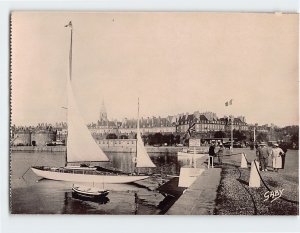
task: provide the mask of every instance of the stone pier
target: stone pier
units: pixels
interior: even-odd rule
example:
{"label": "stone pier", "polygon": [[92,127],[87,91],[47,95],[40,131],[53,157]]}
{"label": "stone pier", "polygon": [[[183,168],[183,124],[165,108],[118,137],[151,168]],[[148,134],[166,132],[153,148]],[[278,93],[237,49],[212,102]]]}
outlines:
{"label": "stone pier", "polygon": [[195,181],[183,194],[167,212],[166,215],[212,215],[215,207],[215,201],[217,194],[217,190],[220,182],[221,176],[221,168],[210,168],[212,169],[205,170]]}

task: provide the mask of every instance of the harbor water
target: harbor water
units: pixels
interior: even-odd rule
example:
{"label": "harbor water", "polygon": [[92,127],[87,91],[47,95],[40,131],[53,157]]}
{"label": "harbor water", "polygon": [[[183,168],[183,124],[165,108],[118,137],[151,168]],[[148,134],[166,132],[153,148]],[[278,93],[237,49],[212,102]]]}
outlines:
{"label": "harbor water", "polygon": [[[164,196],[157,191],[142,185],[134,184],[84,184],[107,189],[111,191],[108,196],[102,200],[96,202],[89,200],[84,200],[72,197],[72,182],[57,181],[42,179],[34,174],[29,167],[34,166],[64,166],[65,162],[65,152],[13,152],[11,155],[11,183],[10,198],[11,212],[14,214],[111,214],[115,215],[122,214],[129,215],[134,214],[145,215],[162,214],[174,200],[172,198]],[[158,176],[155,181],[152,177],[151,182],[163,184],[162,176],[169,180],[173,176],[178,176],[180,171],[180,167],[190,163],[190,160],[178,160],[176,153],[150,153],[150,157],[157,167],[150,171]],[[97,164],[106,167],[112,167],[127,172],[131,172],[134,168],[132,160],[134,154],[126,153],[108,153],[111,162]]]}

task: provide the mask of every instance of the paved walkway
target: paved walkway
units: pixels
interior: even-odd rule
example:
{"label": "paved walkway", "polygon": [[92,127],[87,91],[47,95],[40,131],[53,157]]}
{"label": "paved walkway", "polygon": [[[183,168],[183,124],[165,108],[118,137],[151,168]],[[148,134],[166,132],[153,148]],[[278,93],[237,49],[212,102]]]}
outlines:
{"label": "paved walkway", "polygon": [[199,176],[196,180],[184,193],[171,208],[167,211],[166,215],[212,215],[215,207],[215,201],[218,187],[220,182],[221,174],[221,168],[212,168],[214,169],[209,169],[203,172],[201,176]]}

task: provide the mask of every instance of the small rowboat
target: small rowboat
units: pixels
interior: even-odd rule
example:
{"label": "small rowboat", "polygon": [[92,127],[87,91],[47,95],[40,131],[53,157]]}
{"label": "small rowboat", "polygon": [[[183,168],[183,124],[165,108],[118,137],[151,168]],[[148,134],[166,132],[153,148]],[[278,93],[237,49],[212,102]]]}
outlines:
{"label": "small rowboat", "polygon": [[73,185],[72,190],[73,194],[83,197],[88,198],[94,199],[106,197],[109,193],[109,191],[107,190],[101,189],[97,187],[93,187]]}

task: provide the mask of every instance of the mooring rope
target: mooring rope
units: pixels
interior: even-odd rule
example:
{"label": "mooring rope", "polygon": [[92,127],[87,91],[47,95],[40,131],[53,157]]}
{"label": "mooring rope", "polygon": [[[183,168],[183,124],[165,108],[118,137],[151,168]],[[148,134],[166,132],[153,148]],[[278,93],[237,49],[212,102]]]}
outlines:
{"label": "mooring rope", "polygon": [[249,195],[251,199],[253,204],[254,212],[253,214],[256,215],[258,215],[258,210],[256,204],[256,202],[254,198],[249,189],[249,187],[248,189],[245,185],[241,185],[243,184],[238,180],[242,180],[241,179],[242,174],[239,168],[237,167],[239,166],[237,162],[237,164],[223,163],[224,164],[234,167],[239,173],[239,177],[235,179],[238,181],[239,181],[239,183]]}
{"label": "mooring rope", "polygon": [[[247,192],[250,196],[252,200],[254,209],[254,215],[258,215],[258,210],[256,204],[256,202],[253,196],[248,188],[246,188],[243,184],[242,186]],[[239,168],[234,166],[239,172],[240,174],[238,180],[242,180],[241,179],[242,174]]]}
{"label": "mooring rope", "polygon": [[[268,191],[272,191],[268,186],[262,177],[255,161],[254,160],[255,167],[259,175],[260,179],[265,187],[266,187]],[[295,204],[299,204],[299,203],[298,201],[290,200],[286,198],[281,196],[280,199],[281,199],[288,202]]]}
{"label": "mooring rope", "polygon": [[247,164],[251,164],[247,159],[246,155],[247,154],[243,153],[242,154],[244,157],[247,163]]}

